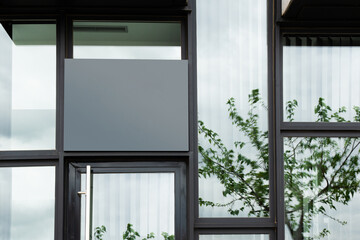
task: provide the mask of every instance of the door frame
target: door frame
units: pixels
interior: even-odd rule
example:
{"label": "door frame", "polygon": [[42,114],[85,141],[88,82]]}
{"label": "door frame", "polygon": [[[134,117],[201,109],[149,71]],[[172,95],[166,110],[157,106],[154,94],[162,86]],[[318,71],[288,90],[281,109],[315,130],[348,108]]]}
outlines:
{"label": "door frame", "polygon": [[81,187],[81,174],[86,173],[86,166],[91,165],[91,173],[104,173],[154,173],[171,172],[175,174],[174,184],[175,194],[174,198],[175,202],[175,232],[176,240],[187,240],[187,224],[186,220],[187,216],[187,207],[186,192],[187,184],[186,177],[187,167],[184,159],[173,161],[174,159],[170,161],[156,161],[147,159],[145,156],[136,160],[132,159],[123,160],[118,158],[117,160],[111,159],[97,159],[89,158],[84,161],[71,161],[67,164],[66,189],[67,187],[65,203],[66,201],[65,226],[65,239],[72,240],[80,240],[81,228],[81,196],[77,193],[83,190]]}

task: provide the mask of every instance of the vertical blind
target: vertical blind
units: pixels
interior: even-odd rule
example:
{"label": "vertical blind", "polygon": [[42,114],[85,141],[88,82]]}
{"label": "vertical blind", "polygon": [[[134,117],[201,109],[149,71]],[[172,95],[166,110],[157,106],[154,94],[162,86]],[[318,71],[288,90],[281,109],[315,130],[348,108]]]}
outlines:
{"label": "vertical blind", "polygon": [[[108,229],[103,239],[122,239],[122,236],[126,229],[127,224],[132,224],[134,229],[141,235],[141,239],[151,232],[155,233],[156,239],[162,239],[161,233],[166,232],[173,236],[175,229],[175,204],[174,173],[122,173],[120,174],[93,174],[93,181],[92,216],[92,230],[103,225]],[[82,201],[82,218],[84,215],[84,211],[85,201]],[[84,217],[82,220],[82,231],[84,234]]]}
{"label": "vertical blind", "polygon": [[[244,140],[244,136],[232,125],[226,103],[232,96],[235,100],[240,115],[245,116],[249,110],[248,96],[254,89],[258,89],[265,105],[267,101],[267,33],[266,27],[267,5],[267,0],[197,0],[197,23],[198,99],[198,119],[204,122],[207,128],[217,132],[227,147],[232,148],[234,141]],[[229,201],[222,196],[223,186],[216,177],[204,179],[199,178],[199,196],[206,200],[224,203]],[[200,211],[200,217],[231,217],[226,208],[218,207],[205,207],[201,206]],[[267,130],[267,108],[260,108],[259,112],[260,118],[260,129]],[[205,148],[211,146],[199,135],[199,144]],[[243,149],[251,156],[257,157],[251,147]],[[247,216],[247,212],[243,211],[243,216]],[[200,167],[201,169],[201,157],[199,157]]]}
{"label": "vertical blind", "polygon": [[[343,106],[346,108],[346,113],[341,114],[348,120],[353,121],[355,112],[353,106],[360,106],[360,97],[359,93],[360,85],[360,37],[346,36],[283,36],[283,77],[284,111],[287,101],[297,100],[298,106],[295,115],[295,121],[315,121],[316,117],[314,113],[314,108],[319,103],[319,98],[323,98],[326,104],[336,111]],[[286,116],[284,113],[284,119],[286,122]]]}

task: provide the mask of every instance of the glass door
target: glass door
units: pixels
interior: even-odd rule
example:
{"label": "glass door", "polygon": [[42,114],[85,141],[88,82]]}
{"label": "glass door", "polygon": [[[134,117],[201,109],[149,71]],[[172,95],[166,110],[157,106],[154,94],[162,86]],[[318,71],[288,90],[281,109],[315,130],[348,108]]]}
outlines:
{"label": "glass door", "polygon": [[98,163],[70,164],[69,175],[70,184],[74,185],[69,196],[76,202],[70,202],[70,211],[68,228],[73,223],[70,239],[94,240],[126,240],[147,239],[162,240],[185,239],[183,235],[184,231],[185,203],[185,165],[181,163],[154,163],[138,163]]}

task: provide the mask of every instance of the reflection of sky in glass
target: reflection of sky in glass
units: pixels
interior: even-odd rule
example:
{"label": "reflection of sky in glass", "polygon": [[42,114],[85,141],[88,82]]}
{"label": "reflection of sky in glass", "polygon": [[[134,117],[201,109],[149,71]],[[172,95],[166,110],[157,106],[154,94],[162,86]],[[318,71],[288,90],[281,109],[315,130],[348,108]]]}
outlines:
{"label": "reflection of sky in glass", "polygon": [[[0,126],[0,150],[30,150],[55,149],[55,121],[56,89],[56,45],[15,45],[5,31],[1,25],[0,30],[0,46],[1,52],[7,53],[0,57],[0,98],[2,104],[0,104],[1,121]],[[12,27],[16,28],[17,24]],[[55,24],[54,29],[55,35]]]}
{"label": "reflection of sky in glass", "polygon": [[[267,49],[266,10],[267,2],[263,0],[227,0],[223,1],[209,0],[198,0],[197,5],[197,39],[198,79],[198,119],[204,121],[206,127],[217,132],[226,145],[232,147],[234,142],[245,137],[233,127],[229,119],[226,102],[230,98],[234,96],[240,115],[245,116],[249,110],[248,96],[253,89],[259,89],[261,97],[267,102]],[[222,203],[229,201],[222,196],[223,187],[216,178],[205,179],[199,178],[199,194],[203,199]],[[200,207],[200,217],[231,217],[226,208]],[[267,111],[263,108],[259,111],[260,119],[260,129],[267,130]],[[249,147],[244,149],[248,157],[256,157],[256,151]],[[199,135],[199,143],[206,148],[208,144]],[[238,216],[247,216],[246,210]]]}
{"label": "reflection of sky in glass", "polygon": [[268,240],[269,238],[269,236],[264,234],[248,234],[236,235],[232,235],[228,234],[230,235],[201,235],[199,236],[199,240]]}
{"label": "reflection of sky in glass", "polygon": [[[163,239],[160,233],[166,232],[173,236],[175,229],[175,225],[174,174],[172,173],[134,173],[130,174],[93,174],[93,179],[92,184],[93,188],[92,211],[92,229],[102,225],[106,226],[107,230],[105,235],[105,239],[121,239],[128,223],[133,224],[134,229],[139,232],[142,238],[151,232],[155,233],[156,239]],[[84,225],[85,197],[82,197],[82,237],[84,234]],[[85,173],[82,176],[82,189],[85,189]]]}
{"label": "reflection of sky in glass", "polygon": [[[359,238],[360,234],[360,230],[358,227],[358,221],[360,218],[360,196],[359,191],[357,191],[347,205],[335,202],[336,209],[330,209],[329,204],[325,204],[318,201],[314,205],[318,207],[322,206],[326,209],[326,214],[314,214],[312,219],[310,221],[310,231],[305,235],[312,237],[318,236],[323,229],[329,230],[330,234],[326,237],[320,239],[342,239],[355,240]],[[305,203],[311,199],[313,199],[321,190],[326,187],[326,183],[325,178],[321,177],[320,180],[316,180],[317,171],[308,171],[300,168],[291,173],[292,176],[296,176],[300,173],[307,173],[311,174],[311,177],[301,179],[300,183],[304,184],[304,186],[298,184],[300,190],[304,200],[303,208],[306,212],[310,207]],[[356,144],[351,143],[345,152],[345,138],[331,138],[337,143],[339,148],[332,147],[323,148],[330,151],[332,158],[335,156],[335,153],[339,153],[343,155],[341,163],[345,162],[345,158],[350,162],[350,158],[346,158],[346,156],[360,156],[359,139],[352,139]],[[296,153],[297,162],[303,162],[308,161],[312,163],[320,163],[320,155],[309,160],[309,156],[313,156],[314,151],[305,150],[303,153],[299,152]],[[288,150],[294,155],[292,147],[296,145],[302,140],[306,138],[292,138],[294,141],[294,145],[290,144],[289,139],[285,138],[284,140],[285,144],[284,151]],[[339,168],[340,164],[338,164],[334,167],[329,167],[329,172],[325,175],[329,180],[331,175]],[[293,197],[291,202],[286,198],[286,211],[290,210],[289,204],[294,205],[296,202]],[[285,228],[286,239],[289,240],[293,239],[287,225]],[[307,184],[310,178],[316,182],[316,186],[311,189]],[[342,225],[333,219],[337,219],[340,221],[346,221],[346,225]],[[334,185],[339,185],[337,176],[335,179]],[[289,187],[285,186],[285,192],[290,193]],[[358,180],[359,176],[357,174],[356,179],[349,178],[349,182],[353,180]],[[289,176],[289,172],[285,170],[285,177]],[[340,191],[345,192],[346,188],[342,187]],[[331,161],[332,159],[325,158],[325,161]],[[355,165],[355,166],[359,166],[359,159]],[[297,223],[299,219],[297,214]],[[318,146],[319,150],[322,146]],[[354,151],[350,151],[353,147]]]}
{"label": "reflection of sky in glass", "polygon": [[20,167],[18,168],[0,168],[0,239],[13,240],[33,239],[44,240],[54,239],[54,223],[55,201],[55,167]]}
{"label": "reflection of sky in glass", "polygon": [[360,47],[338,46],[283,46],[283,69],[284,101],[284,112],[285,110],[285,102],[295,99],[299,102],[295,114],[295,121],[316,121],[314,109],[317,104],[320,97],[324,98],[326,104],[336,111],[344,105],[348,111],[344,115],[345,119],[353,121],[354,113],[353,106],[360,106],[360,96],[359,92],[360,86]]}
{"label": "reflection of sky in glass", "polygon": [[13,45],[12,56],[12,109],[55,109],[56,101],[55,95],[56,83],[55,79],[56,75],[56,46],[42,45],[35,46],[33,45]]}
{"label": "reflection of sky in glass", "polygon": [[81,21],[74,21],[74,41],[73,54],[74,58],[95,59],[181,59],[181,24],[178,22],[117,22],[99,21],[95,22]]}
{"label": "reflection of sky in glass", "polygon": [[174,59],[181,60],[181,46],[162,46],[158,47],[150,46],[74,46],[74,58],[95,59]]}

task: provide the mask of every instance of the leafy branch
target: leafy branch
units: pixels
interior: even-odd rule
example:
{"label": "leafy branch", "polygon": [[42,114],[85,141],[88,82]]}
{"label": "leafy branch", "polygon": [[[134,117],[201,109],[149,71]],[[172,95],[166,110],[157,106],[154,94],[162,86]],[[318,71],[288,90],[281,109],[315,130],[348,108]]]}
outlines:
{"label": "leafy branch", "polygon": [[[347,137],[342,138],[296,137],[284,138],[284,148],[285,212],[285,222],[294,240],[302,240],[321,239],[330,234],[329,229],[324,229],[317,234],[310,235],[313,217],[321,214],[342,225],[347,223],[328,214],[329,209],[335,209],[339,204],[347,205],[353,197],[360,189],[360,182],[358,178],[360,171],[359,157],[360,153],[360,139]],[[259,95],[259,91],[256,89],[248,96],[250,109],[245,117],[239,114],[234,99],[230,98],[227,103],[229,115],[232,125],[246,138],[234,142],[232,149],[225,146],[221,137],[214,131],[206,127],[204,121],[199,121],[198,128],[200,133],[210,146],[206,148],[199,143],[199,152],[202,157],[198,176],[204,178],[216,177],[224,187],[222,194],[230,200],[224,203],[215,202],[200,198],[199,202],[201,206],[220,207],[226,207],[228,212],[236,216],[245,211],[249,216],[263,217],[269,215],[269,165],[269,157],[268,132],[259,128],[259,108],[267,109]],[[336,111],[326,104],[324,98],[320,98],[314,110],[317,122],[351,122],[343,117],[347,109],[343,106]],[[295,111],[299,103],[295,100],[286,102],[286,119],[291,122],[295,120]],[[245,146],[249,146],[256,152],[256,156],[248,157],[244,152]],[[356,112],[353,121],[360,122],[360,107],[356,106],[352,109]]]}
{"label": "leafy branch", "polygon": [[[140,234],[134,228],[132,224],[128,223],[125,231],[123,234],[122,239],[125,240],[135,240],[139,238],[140,238]],[[107,230],[105,226],[103,225],[99,227],[96,227],[94,231],[94,236],[96,240],[104,240],[103,237]],[[161,235],[163,236],[164,240],[175,240],[175,236],[173,235],[169,235],[168,233],[164,232],[163,231]],[[155,239],[155,234],[152,232],[148,234],[147,233],[146,237],[142,238],[142,240],[153,239]]]}

